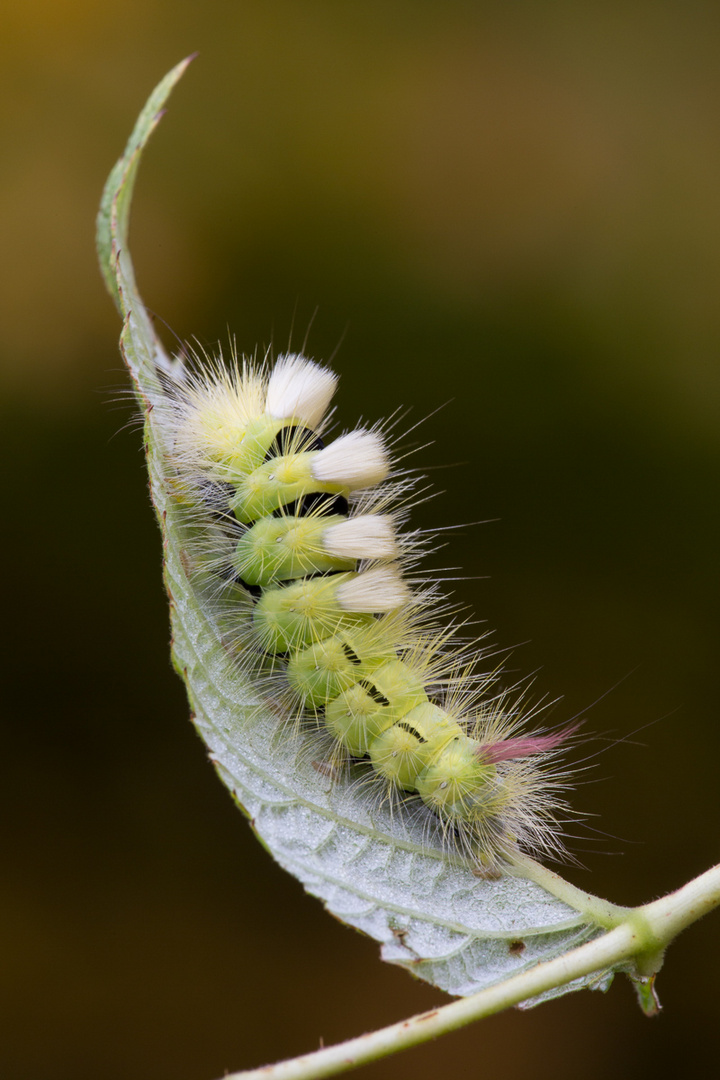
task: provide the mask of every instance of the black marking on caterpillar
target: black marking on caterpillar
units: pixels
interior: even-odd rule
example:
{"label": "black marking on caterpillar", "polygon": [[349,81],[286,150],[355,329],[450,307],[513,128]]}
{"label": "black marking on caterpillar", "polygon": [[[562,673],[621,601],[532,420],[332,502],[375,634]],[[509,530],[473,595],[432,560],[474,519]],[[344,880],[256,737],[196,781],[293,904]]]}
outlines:
{"label": "black marking on caterpillar", "polygon": [[323,449],[325,444],[320,436],[306,428],[296,424],[292,424],[280,429],[267,452],[265,460],[284,455],[289,450],[316,450]]}
{"label": "black marking on caterpillar", "polygon": [[[380,706],[390,706],[391,704],[390,700],[382,694],[372,682],[367,680],[361,680],[358,685],[365,690],[371,699]],[[400,725],[403,721],[399,721]]]}
{"label": "black marking on caterpillar", "polygon": [[330,516],[335,515],[348,517],[349,513],[349,505],[347,499],[341,495],[329,495],[325,492],[311,492],[285,506],[277,508],[274,512],[274,516],[307,516],[312,513]]}
{"label": "black marking on caterpillar", "polygon": [[471,854],[474,865],[492,870],[517,848],[534,853],[562,851],[557,822],[566,777],[557,764],[558,751],[573,729],[530,734],[524,729],[517,702],[496,689],[497,672],[477,672],[481,651],[464,643],[453,624],[441,628],[435,616],[442,604],[435,585],[413,593],[402,574],[414,551],[396,528],[403,515],[396,496],[406,480],[385,484],[392,467],[379,429],[353,431],[326,443],[322,424],[337,382],[334,373],[297,354],[280,357],[272,370],[245,362],[226,369],[217,361],[176,381],[168,376],[161,412],[179,481],[180,498],[197,539],[193,559],[218,581],[218,600],[226,609],[236,603],[233,655],[258,681],[272,679],[273,698],[287,701],[287,720],[319,724],[334,740],[329,768],[334,776],[343,762],[368,758],[388,797],[426,806],[449,840]]}

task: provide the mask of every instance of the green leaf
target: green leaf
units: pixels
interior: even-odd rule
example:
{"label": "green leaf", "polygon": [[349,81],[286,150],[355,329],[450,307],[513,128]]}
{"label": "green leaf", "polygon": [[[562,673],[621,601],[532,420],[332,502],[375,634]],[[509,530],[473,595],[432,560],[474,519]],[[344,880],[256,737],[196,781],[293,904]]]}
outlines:
{"label": "green leaf", "polygon": [[[143,150],[163,115],[163,107],[172,90],[194,58],[190,56],[174,67],[157,86],[148,99],[138,118],[123,154],[112,170],[104,188],[96,223],[96,244],[101,271],[109,292],[121,314],[127,316],[129,302],[145,312],[136,287],[131,260],[125,251],[128,237],[130,208],[136,175]],[[148,348],[154,338],[152,328],[148,327],[142,344]]]}
{"label": "green leaf", "polygon": [[[152,404],[163,392],[160,371],[182,373],[182,364],[167,357],[139,295],[127,244],[131,198],[139,162],[166,100],[190,61],[185,60],[170,72],[151,95],[106,186],[98,219],[98,251],[105,282],[125,322],[120,345],[145,415],[146,446],[153,502],[163,534],[165,580],[170,600],[174,662],[187,687],[195,722],[220,776],[251,821],[252,827],[273,856],[337,917],[382,942],[382,956],[451,993],[465,996],[559,955],[597,935],[618,921],[619,910],[581,891],[524,857],[498,879],[480,877],[458,857],[430,845],[421,825],[377,805],[360,784],[331,781],[311,763],[303,739],[279,738],[276,713],[229,656],[222,620],[201,582],[186,575],[188,536],[171,494],[174,471],[171,450],[153,416]],[[584,977],[549,994],[598,984],[597,974]]]}

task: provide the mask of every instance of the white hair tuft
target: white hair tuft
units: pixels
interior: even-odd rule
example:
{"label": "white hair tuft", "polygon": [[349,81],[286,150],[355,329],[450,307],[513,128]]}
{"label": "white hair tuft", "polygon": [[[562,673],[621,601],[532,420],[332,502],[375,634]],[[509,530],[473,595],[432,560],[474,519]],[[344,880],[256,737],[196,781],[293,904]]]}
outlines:
{"label": "white hair tuft", "polygon": [[394,558],[398,552],[392,518],[388,515],[361,514],[329,527],[323,534],[323,545],[328,552],[341,558],[368,559],[387,559]]}
{"label": "white hair tuft", "polygon": [[340,585],[336,595],[340,607],[347,611],[370,613],[388,612],[407,604],[410,598],[410,591],[394,567],[378,567],[361,573]]}
{"label": "white hair tuft", "polygon": [[363,430],[357,430],[341,436],[329,445],[314,455],[311,468],[314,477],[322,482],[337,484],[352,490],[372,486],[385,479],[389,471],[389,464],[382,438],[376,433]]}
{"label": "white hair tuft", "polygon": [[276,419],[295,418],[301,420],[311,428],[319,426],[337,386],[337,375],[299,354],[288,354],[278,358],[269,380],[266,399],[266,411]]}

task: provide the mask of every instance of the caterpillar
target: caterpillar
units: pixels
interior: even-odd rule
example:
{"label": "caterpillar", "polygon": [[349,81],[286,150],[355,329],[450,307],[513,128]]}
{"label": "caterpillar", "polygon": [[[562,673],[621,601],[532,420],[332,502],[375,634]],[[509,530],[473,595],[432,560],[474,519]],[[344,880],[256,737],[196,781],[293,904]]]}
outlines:
{"label": "caterpillar", "polygon": [[418,555],[418,535],[402,532],[409,480],[393,467],[381,426],[359,429],[328,439],[328,415],[338,379],[330,369],[292,352],[269,365],[236,358],[226,367],[220,357],[165,379],[165,392],[153,408],[164,429],[175,470],[173,493],[189,524],[189,571],[208,580],[212,599],[230,627],[225,648],[279,704],[285,720],[322,730],[330,741],[328,772],[336,776],[347,761],[366,761],[386,798],[417,804],[479,867],[496,868],[516,850],[556,854],[562,850],[558,820],[565,777],[556,760],[574,728],[528,734],[519,706],[496,687],[497,672],[477,673],[483,651],[462,641],[457,623],[436,616],[443,605],[436,584],[413,589],[407,576]]}

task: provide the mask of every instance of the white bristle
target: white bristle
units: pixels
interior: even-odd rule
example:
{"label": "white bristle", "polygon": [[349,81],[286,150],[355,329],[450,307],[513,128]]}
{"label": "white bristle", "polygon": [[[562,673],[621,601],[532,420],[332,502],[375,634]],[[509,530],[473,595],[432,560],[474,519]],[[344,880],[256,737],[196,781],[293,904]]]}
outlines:
{"label": "white bristle", "polygon": [[328,552],[341,558],[372,559],[386,559],[395,557],[397,549],[392,519],[387,515],[361,514],[330,527],[323,533],[323,545]]}
{"label": "white bristle", "polygon": [[361,430],[357,430],[344,435],[314,455],[311,470],[315,479],[328,483],[338,484],[353,490],[374,485],[385,479],[389,470],[389,464],[382,439],[377,433]]}
{"label": "white bristle", "polygon": [[266,401],[266,411],[277,419],[294,418],[300,419],[312,429],[318,426],[327,410],[337,384],[337,378],[332,372],[296,353],[279,357],[269,379]]}
{"label": "white bristle", "polygon": [[364,572],[340,585],[336,595],[340,607],[347,611],[370,613],[378,613],[391,611],[406,604],[410,598],[410,591],[394,567],[379,567]]}

